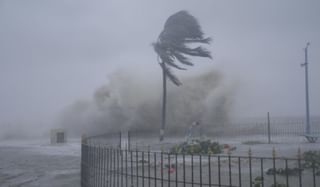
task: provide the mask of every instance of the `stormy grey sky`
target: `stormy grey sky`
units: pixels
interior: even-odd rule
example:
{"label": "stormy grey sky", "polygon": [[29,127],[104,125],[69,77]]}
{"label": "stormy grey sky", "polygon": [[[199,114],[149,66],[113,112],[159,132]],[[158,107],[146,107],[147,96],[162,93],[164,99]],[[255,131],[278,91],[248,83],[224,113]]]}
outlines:
{"label": "stormy grey sky", "polygon": [[205,33],[214,39],[210,48],[214,58],[213,62],[195,59],[196,66],[183,74],[187,74],[203,69],[213,68],[224,72],[227,79],[238,84],[234,107],[236,116],[262,116],[269,111],[274,115],[304,115],[304,69],[299,66],[304,60],[303,52],[306,42],[312,42],[309,49],[310,71],[310,107],[312,115],[320,115],[320,72],[320,23],[320,1],[314,0],[271,0],[267,1],[245,0],[238,1],[192,0],[163,0],[159,1],[147,0],[62,0],[58,1],[46,0],[0,0],[0,126],[8,126],[8,124],[53,124],[62,109],[76,100],[90,97],[96,88],[107,82],[107,74],[119,69],[130,71],[137,71],[149,78],[160,81],[161,72],[151,45],[160,32],[167,17],[180,10],[187,10],[198,19]]}

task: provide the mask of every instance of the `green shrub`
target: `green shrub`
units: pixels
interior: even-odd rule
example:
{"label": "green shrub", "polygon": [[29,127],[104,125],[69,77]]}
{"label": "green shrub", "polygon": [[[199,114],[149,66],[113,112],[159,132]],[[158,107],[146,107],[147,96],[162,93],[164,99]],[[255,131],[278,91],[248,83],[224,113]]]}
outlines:
{"label": "green shrub", "polygon": [[320,151],[307,151],[303,153],[303,157],[305,161],[304,165],[303,163],[304,168],[311,168],[316,167],[314,168],[320,170]]}
{"label": "green shrub", "polygon": [[188,154],[215,154],[222,153],[223,148],[224,147],[217,142],[212,142],[209,140],[202,141],[198,140],[196,140],[191,143],[184,142],[180,144],[175,145],[170,149],[170,153],[177,154],[183,154],[181,153]]}

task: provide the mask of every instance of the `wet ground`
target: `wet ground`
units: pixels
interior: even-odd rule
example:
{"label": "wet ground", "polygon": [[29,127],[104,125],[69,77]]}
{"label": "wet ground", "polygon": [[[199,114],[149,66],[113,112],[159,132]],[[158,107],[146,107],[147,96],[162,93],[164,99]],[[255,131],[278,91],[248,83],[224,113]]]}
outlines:
{"label": "wet ground", "polygon": [[[0,141],[0,187],[17,187],[21,186],[26,187],[68,187],[70,186],[75,187],[80,186],[80,160],[81,154],[80,141],[79,139],[69,140],[68,143],[59,145],[50,145],[49,140],[42,140]],[[255,142],[243,141],[244,137],[239,138],[241,139],[233,138],[220,139],[219,142],[223,144],[226,143],[237,148],[231,154],[246,156],[250,147],[253,156],[261,156],[272,157],[272,150],[275,149],[277,156],[295,158],[297,155],[299,146],[302,153],[303,152],[309,150],[320,150],[320,142],[312,144],[308,143],[303,137],[298,137],[275,139],[272,144],[268,144],[262,143],[265,137],[257,137]],[[238,163],[232,162],[233,172],[237,172]],[[208,169],[204,161],[203,170],[205,171]],[[307,171],[304,176],[306,177],[312,176]],[[243,161],[242,166],[245,166],[246,161]],[[266,163],[265,168],[269,167],[268,163]],[[171,143],[178,141],[172,139]],[[204,171],[203,176],[208,175]],[[249,169],[243,168],[244,172]],[[139,141],[140,146],[144,144]],[[198,159],[195,157],[195,164]],[[236,182],[237,178],[232,181]],[[308,177],[304,181],[309,180]],[[319,179],[317,176],[317,182]],[[143,142],[151,142],[147,141]]]}
{"label": "wet ground", "polygon": [[26,187],[34,187],[38,186],[45,187],[64,187],[74,186],[72,187],[80,186],[80,143],[77,139],[70,143],[59,145],[51,145],[45,140],[40,140],[36,141],[0,141],[0,187],[17,187],[21,186]]}

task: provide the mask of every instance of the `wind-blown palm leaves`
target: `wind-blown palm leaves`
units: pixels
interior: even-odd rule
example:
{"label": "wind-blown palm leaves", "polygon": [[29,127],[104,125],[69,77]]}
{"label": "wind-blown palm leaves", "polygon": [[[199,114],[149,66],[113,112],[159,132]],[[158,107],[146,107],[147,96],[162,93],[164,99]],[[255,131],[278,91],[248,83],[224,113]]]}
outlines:
{"label": "wind-blown palm leaves", "polygon": [[209,44],[211,40],[210,38],[205,38],[200,26],[196,18],[191,15],[186,11],[179,11],[168,18],[164,26],[163,30],[160,34],[157,42],[153,44],[155,52],[158,54],[160,64],[167,77],[177,86],[182,85],[178,78],[174,75],[170,69],[172,67],[181,70],[185,70],[185,68],[181,67],[174,62],[178,61],[184,65],[193,66],[193,64],[189,58],[185,55],[212,58],[210,52],[201,46],[194,48],[189,47],[188,44],[196,43]]}
{"label": "wind-blown palm leaves", "polygon": [[179,11],[168,18],[164,26],[163,30],[160,34],[157,42],[153,43],[154,49],[158,56],[158,60],[163,72],[163,94],[162,117],[162,121],[160,133],[160,141],[162,141],[164,137],[164,129],[166,121],[166,82],[167,76],[175,85],[179,86],[182,84],[178,78],[173,74],[170,68],[175,68],[180,70],[184,70],[186,69],[176,64],[176,60],[177,61],[184,65],[193,66],[193,64],[187,56],[194,56],[212,58],[210,52],[204,48],[200,46],[195,48],[191,48],[188,44],[192,44],[196,43],[203,44],[209,44],[211,40],[210,38],[205,38],[200,26],[196,18],[191,15],[186,11]]}

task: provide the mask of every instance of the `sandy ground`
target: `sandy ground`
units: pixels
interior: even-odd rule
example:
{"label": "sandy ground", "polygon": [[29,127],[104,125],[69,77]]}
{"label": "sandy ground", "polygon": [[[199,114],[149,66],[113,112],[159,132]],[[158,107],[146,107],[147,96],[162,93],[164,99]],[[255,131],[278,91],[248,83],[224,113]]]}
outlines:
{"label": "sandy ground", "polygon": [[39,186],[44,187],[64,187],[74,186],[72,187],[80,186],[80,140],[71,140],[69,143],[61,145],[50,145],[48,140],[34,140],[32,141],[29,140],[25,141],[0,141],[0,187],[19,187],[17,186],[33,187]]}

